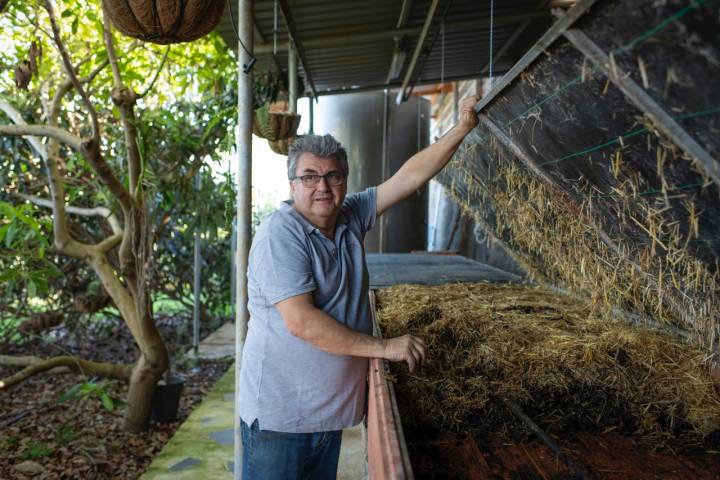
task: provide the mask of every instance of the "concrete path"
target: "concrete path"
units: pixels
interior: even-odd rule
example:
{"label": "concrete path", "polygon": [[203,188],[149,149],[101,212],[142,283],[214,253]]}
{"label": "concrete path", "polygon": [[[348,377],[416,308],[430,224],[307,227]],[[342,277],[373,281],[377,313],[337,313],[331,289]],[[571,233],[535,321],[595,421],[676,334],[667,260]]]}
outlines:
{"label": "concrete path", "polygon": [[[234,364],[221,378],[201,403],[191,414],[157,456],[148,469],[140,478],[144,480],[181,479],[232,479],[233,458],[234,374]],[[337,478],[343,480],[362,480],[367,478],[367,461],[365,428],[361,425],[344,430]],[[202,341],[199,350],[200,357],[215,358],[234,355],[234,325],[228,323]]]}

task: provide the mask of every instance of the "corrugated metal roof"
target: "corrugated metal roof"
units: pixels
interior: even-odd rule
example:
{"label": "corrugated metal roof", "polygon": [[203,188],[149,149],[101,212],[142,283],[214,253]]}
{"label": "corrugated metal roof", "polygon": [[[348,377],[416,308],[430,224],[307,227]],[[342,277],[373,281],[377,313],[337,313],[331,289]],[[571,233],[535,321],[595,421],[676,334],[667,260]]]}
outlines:
{"label": "corrugated metal roof", "polygon": [[[296,35],[305,50],[306,64],[299,63],[306,90],[310,90],[304,68],[308,69],[318,95],[361,89],[379,89],[399,86],[404,78],[421,35],[422,28],[433,0],[347,0],[333,1],[311,0],[286,0],[297,30]],[[474,0],[439,0],[436,10],[413,75],[410,80],[410,85],[440,82],[441,76],[445,81],[480,77],[486,72],[489,58],[490,2]],[[494,71],[499,74],[509,69],[553,22],[546,1],[530,0],[508,0],[496,3],[494,11],[493,51],[495,56]],[[287,71],[286,45],[289,40],[288,27],[278,5],[277,63],[273,60],[274,0],[257,0],[254,5],[256,70],[263,71],[281,69]],[[228,45],[237,48],[237,38],[230,19],[230,10],[226,9],[218,30]],[[406,53],[403,65],[396,79],[388,79],[396,43]],[[404,3],[410,8],[404,23],[400,18]],[[441,33],[444,24],[444,41]]]}

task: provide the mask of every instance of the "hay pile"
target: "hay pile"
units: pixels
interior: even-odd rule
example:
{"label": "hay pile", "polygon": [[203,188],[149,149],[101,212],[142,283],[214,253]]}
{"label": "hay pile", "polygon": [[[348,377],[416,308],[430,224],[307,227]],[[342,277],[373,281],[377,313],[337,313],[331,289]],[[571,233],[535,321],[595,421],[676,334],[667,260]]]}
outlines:
{"label": "hay pile", "polygon": [[378,292],[379,323],[385,337],[411,333],[423,337],[428,344],[430,364],[411,374],[404,365],[393,364],[393,372],[397,377],[398,398],[405,423],[451,431],[502,432],[514,437],[528,433],[498,399],[503,397],[516,402],[544,429],[551,432],[582,431],[614,431],[637,434],[656,444],[672,438],[694,443],[716,437],[720,431],[720,398],[709,378],[706,354],[668,335],[592,316],[590,305],[581,305],[569,297],[543,289],[524,285],[501,285],[480,283],[427,287],[400,285]]}
{"label": "hay pile", "polygon": [[[662,179],[663,189],[655,195],[639,195],[650,188],[650,183],[631,170],[622,166],[622,149],[611,152],[613,176],[617,182],[610,196],[598,195],[592,185],[576,185],[575,200],[547,186],[498,145],[494,139],[468,139],[446,169],[446,193],[497,242],[539,283],[560,286],[592,300],[593,311],[600,315],[611,315],[614,308],[618,307],[688,331],[697,343],[707,347],[717,346],[720,338],[720,268],[700,260],[696,250],[702,246],[698,237],[700,209],[695,203],[698,192],[673,190],[664,179],[664,170],[658,167],[657,174]],[[658,133],[647,136],[646,143],[661,159],[678,155]],[[692,159],[678,157],[671,165],[677,170],[688,169]],[[488,171],[478,171],[478,164],[488,163]]]}

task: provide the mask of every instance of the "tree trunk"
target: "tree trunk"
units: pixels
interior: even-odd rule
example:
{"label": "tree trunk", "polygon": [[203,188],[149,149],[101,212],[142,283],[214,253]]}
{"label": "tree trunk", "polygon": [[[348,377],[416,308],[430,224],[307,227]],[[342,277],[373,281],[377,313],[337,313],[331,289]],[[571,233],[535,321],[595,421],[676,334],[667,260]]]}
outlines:
{"label": "tree trunk", "polygon": [[164,342],[161,337],[152,317],[148,313],[142,322],[142,337],[140,346],[140,356],[131,373],[128,394],[128,404],[125,416],[125,429],[135,432],[145,430],[149,424],[150,411],[156,385],[169,366],[169,356]]}

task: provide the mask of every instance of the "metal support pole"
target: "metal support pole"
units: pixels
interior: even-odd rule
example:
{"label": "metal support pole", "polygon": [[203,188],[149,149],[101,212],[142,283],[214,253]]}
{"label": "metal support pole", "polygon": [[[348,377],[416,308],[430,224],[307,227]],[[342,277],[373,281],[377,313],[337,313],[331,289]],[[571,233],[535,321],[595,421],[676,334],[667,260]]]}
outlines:
{"label": "metal support pole", "polygon": [[[194,232],[194,271],[193,294],[194,298],[193,311],[193,348],[196,356],[198,353],[199,344],[201,293],[201,239],[200,230],[197,225]],[[196,174],[195,188],[198,193],[201,187],[201,172],[199,168]]]}
{"label": "metal support pole", "polygon": [[308,97],[309,101],[309,134],[312,135],[314,134],[314,105],[315,97],[311,96]]}
{"label": "metal support pole", "polygon": [[[382,173],[382,182],[386,181],[389,177],[388,145],[389,127],[389,104],[390,98],[389,89],[384,89],[383,106],[382,133],[381,169]],[[380,217],[379,246],[379,253],[385,253],[387,249],[387,214]]]}
{"label": "metal support pole", "polygon": [[235,311],[237,286],[236,263],[237,239],[237,230],[236,226],[237,222],[237,218],[233,219],[231,237],[230,241],[231,245],[231,260],[230,264],[231,274],[231,297],[230,301],[232,308],[231,315],[235,316],[234,315]]}
{"label": "metal support pole", "polygon": [[398,105],[408,99],[407,89],[414,75],[418,60],[421,54],[436,12],[439,0],[433,0],[428,9],[428,10],[420,36],[418,40],[404,79],[396,99]]}
{"label": "metal support pole", "polygon": [[297,113],[298,83],[297,60],[297,55],[293,44],[290,42],[288,50],[288,63],[289,95],[289,111],[292,113]]}
{"label": "metal support pole", "polygon": [[[238,44],[238,132],[236,142],[238,158],[237,183],[237,211],[236,290],[235,345],[235,402],[234,425],[234,479],[240,480],[242,460],[241,451],[241,436],[239,410],[239,384],[243,342],[246,335],[249,316],[247,308],[248,295],[246,274],[248,262],[248,256],[251,243],[251,187],[252,165],[252,114],[253,110],[252,85],[252,72],[244,73],[243,65],[249,63],[251,56]],[[238,0],[238,16],[239,36],[248,52],[253,52],[253,33],[252,24],[253,0]]]}

